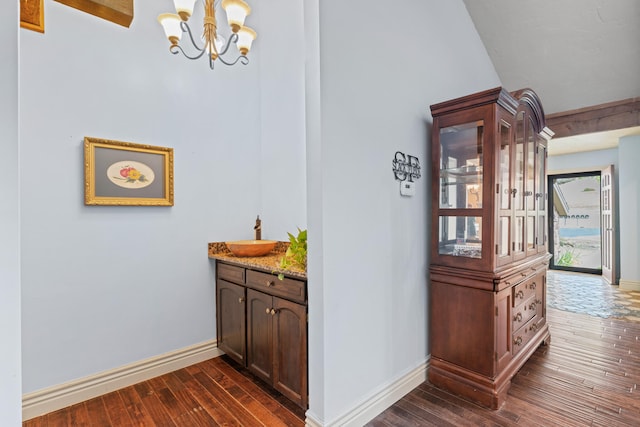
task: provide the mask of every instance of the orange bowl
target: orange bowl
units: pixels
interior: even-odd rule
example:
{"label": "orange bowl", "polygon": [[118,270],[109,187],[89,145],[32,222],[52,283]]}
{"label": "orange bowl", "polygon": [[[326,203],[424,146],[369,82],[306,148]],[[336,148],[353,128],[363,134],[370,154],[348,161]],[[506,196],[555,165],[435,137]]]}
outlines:
{"label": "orange bowl", "polygon": [[241,240],[239,241],[235,241],[225,242],[226,245],[233,254],[239,257],[257,257],[266,255],[274,249],[276,241],[264,240]]}

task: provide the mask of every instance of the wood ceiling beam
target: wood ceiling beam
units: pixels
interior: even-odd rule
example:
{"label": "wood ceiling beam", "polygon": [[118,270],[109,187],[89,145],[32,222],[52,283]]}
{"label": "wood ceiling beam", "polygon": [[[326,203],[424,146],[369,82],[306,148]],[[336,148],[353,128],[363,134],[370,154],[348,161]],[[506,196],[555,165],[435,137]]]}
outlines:
{"label": "wood ceiling beam", "polygon": [[555,133],[554,138],[559,138],[579,135],[627,128],[640,126],[640,98],[629,98],[629,99],[607,103],[589,107],[546,115],[545,121],[547,126]]}
{"label": "wood ceiling beam", "polygon": [[96,16],[123,26],[129,27],[133,18],[133,0],[55,0],[58,2]]}

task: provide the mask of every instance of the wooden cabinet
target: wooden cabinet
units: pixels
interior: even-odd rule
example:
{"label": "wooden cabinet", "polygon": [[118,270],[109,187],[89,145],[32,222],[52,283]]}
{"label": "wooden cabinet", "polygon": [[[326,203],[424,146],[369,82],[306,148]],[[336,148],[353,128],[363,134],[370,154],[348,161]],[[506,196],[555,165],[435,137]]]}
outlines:
{"label": "wooden cabinet", "polygon": [[512,377],[541,342],[548,342],[549,334],[546,322],[546,272],[549,256],[547,252],[546,175],[546,146],[553,133],[545,127],[542,107],[536,94],[528,89],[510,93],[501,87],[430,106],[434,120],[432,140],[432,232],[430,278],[430,352],[429,380],[436,385],[491,408],[498,408],[504,401]]}
{"label": "wooden cabinet", "polygon": [[246,268],[217,262],[217,325],[218,347],[234,359],[300,406],[306,409],[308,403],[307,392],[307,369],[308,365],[307,348],[307,322],[306,281],[286,277],[282,280],[271,274]]}

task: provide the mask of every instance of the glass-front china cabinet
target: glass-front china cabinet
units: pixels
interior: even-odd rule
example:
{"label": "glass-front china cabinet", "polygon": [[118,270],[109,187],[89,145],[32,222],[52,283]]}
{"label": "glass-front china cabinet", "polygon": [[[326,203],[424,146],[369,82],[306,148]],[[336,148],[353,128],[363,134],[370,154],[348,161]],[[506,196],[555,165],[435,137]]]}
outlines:
{"label": "glass-front china cabinet", "polygon": [[549,256],[547,250],[546,175],[547,143],[553,134],[545,125],[544,114],[538,97],[531,89],[525,89],[511,93],[500,87],[430,106],[433,118],[432,151],[432,231],[430,277],[430,360],[429,380],[436,385],[488,407],[497,408],[504,402],[511,378],[540,344],[550,339],[546,319],[546,272]]}

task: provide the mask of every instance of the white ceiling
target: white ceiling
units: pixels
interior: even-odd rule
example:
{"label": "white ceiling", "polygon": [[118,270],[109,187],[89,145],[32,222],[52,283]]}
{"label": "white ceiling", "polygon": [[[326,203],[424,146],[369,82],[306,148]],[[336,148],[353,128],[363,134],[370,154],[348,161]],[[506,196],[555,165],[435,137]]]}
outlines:
{"label": "white ceiling", "polygon": [[[640,0],[463,0],[501,80],[504,87],[511,91],[527,87],[533,89],[541,99],[546,114],[567,111],[640,96]],[[553,140],[550,154],[605,148],[617,145],[618,133],[584,135],[578,142],[568,138]],[[633,128],[624,134],[640,134],[640,128]]]}

